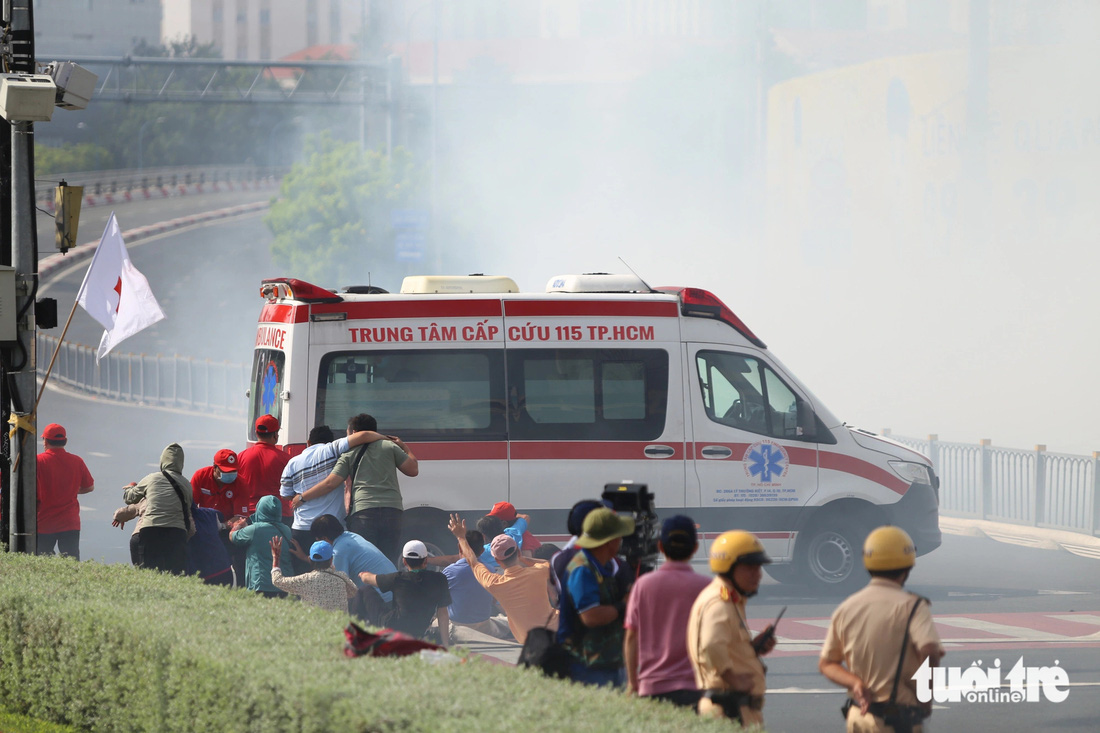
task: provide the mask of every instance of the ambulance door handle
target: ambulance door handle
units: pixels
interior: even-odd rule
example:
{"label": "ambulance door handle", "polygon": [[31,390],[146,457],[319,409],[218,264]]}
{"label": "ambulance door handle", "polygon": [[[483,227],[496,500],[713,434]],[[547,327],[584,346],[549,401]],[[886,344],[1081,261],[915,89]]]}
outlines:
{"label": "ambulance door handle", "polygon": [[675,455],[675,451],[673,447],[662,445],[648,445],[644,450],[645,457],[659,459],[671,457]]}
{"label": "ambulance door handle", "polygon": [[706,459],[724,459],[732,456],[732,449],[725,446],[718,446],[712,445],[710,446],[706,446],[701,449],[701,455]]}

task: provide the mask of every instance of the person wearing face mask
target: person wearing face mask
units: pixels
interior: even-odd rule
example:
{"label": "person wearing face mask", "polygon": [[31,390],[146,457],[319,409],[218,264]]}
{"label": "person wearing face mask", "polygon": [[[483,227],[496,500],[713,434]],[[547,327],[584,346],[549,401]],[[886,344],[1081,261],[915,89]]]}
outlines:
{"label": "person wearing face mask", "polygon": [[240,500],[240,487],[237,482],[239,458],[232,449],[222,448],[215,453],[213,463],[197,470],[191,478],[194,505],[218,512],[220,529],[219,534],[222,542],[232,559],[236,582],[243,583],[245,568],[245,552],[242,548],[234,547],[230,541],[227,524],[239,514],[233,509]]}
{"label": "person wearing face mask", "polygon": [[221,520],[223,524],[235,516],[233,509],[238,465],[238,456],[234,451],[224,448],[215,452],[213,464],[198,469],[191,478],[194,503],[198,506],[212,509],[221,513]]}

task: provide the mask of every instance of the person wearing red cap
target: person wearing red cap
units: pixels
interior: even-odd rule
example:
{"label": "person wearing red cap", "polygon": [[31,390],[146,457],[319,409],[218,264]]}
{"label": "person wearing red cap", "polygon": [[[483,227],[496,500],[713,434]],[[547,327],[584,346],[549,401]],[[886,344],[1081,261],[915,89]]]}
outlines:
{"label": "person wearing red cap", "polygon": [[[498,517],[502,522],[506,528],[513,526],[519,516],[516,509],[512,503],[504,501],[496,503],[488,515]],[[522,539],[519,544],[524,554],[530,556],[543,545],[528,529],[524,529],[522,535]]]}
{"label": "person wearing red cap", "polygon": [[546,590],[549,574],[549,565],[546,561],[530,560],[521,557],[516,541],[507,534],[499,534],[490,543],[492,555],[502,569],[502,574],[493,573],[480,561],[466,538],[466,523],[456,514],[451,514],[449,528],[459,544],[460,553],[469,565],[478,583],[494,597],[506,614],[510,630],[518,643],[524,644],[530,629],[538,627],[547,627],[556,631],[558,623],[558,612],[550,606]]}
{"label": "person wearing red cap", "polygon": [[238,477],[237,482],[240,486],[234,501],[234,514],[245,516],[255,513],[257,502],[264,496],[274,496],[282,502],[282,521],[290,527],[294,513],[289,500],[279,497],[281,475],[290,458],[289,454],[279,448],[277,443],[280,426],[278,419],[266,413],[255,420],[256,442],[238,454]]}
{"label": "person wearing red cap", "polygon": [[228,524],[231,519],[241,514],[240,510],[246,507],[248,500],[247,494],[243,499],[243,507],[241,495],[247,493],[242,487],[244,482],[238,481],[239,457],[232,449],[222,448],[215,453],[212,465],[203,466],[195,472],[191,479],[194,506],[215,510],[220,514],[219,533],[222,542],[232,559],[234,569],[237,578],[243,580],[245,571],[245,551],[233,545],[229,540]]}
{"label": "person wearing red cap", "polygon": [[238,513],[234,511],[239,463],[237,453],[227,448],[222,448],[215,453],[212,465],[203,466],[195,472],[191,478],[194,505],[215,510],[222,514],[221,520],[224,524]]}
{"label": "person wearing red cap", "polygon": [[37,455],[36,466],[37,509],[37,554],[53,554],[56,546],[61,555],[80,559],[79,547],[80,523],[78,495],[94,491],[94,481],[83,460],[79,457],[66,451],[67,435],[64,427],[58,424],[50,424],[43,431],[42,435],[45,445],[45,451]]}

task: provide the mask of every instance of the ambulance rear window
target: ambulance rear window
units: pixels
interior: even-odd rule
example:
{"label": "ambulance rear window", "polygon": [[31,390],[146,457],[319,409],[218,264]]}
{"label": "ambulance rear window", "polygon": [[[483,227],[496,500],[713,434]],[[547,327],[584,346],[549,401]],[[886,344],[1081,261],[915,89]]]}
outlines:
{"label": "ambulance rear window", "polygon": [[249,440],[255,440],[254,426],[256,418],[270,414],[282,421],[282,405],[283,379],[285,363],[285,353],[279,350],[267,349],[259,349],[255,351],[251,377],[250,402]]}
{"label": "ambulance rear window", "polygon": [[503,439],[505,431],[503,405],[503,355],[498,351],[455,350],[442,353],[438,350],[410,351],[337,352],[326,355],[320,364],[317,408],[318,422],[341,432],[351,416],[366,412],[376,418],[381,430],[411,441],[490,439]]}
{"label": "ambulance rear window", "polygon": [[509,352],[509,434],[515,440],[654,440],[662,434],[665,424],[669,362],[667,352],[655,349],[524,349]]}

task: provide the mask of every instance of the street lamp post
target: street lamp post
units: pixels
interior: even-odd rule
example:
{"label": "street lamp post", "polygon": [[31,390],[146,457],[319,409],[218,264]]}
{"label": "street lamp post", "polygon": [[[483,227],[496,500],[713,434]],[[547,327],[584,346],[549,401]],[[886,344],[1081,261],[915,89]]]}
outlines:
{"label": "street lamp post", "polygon": [[139,134],[137,143],[138,149],[138,168],[139,174],[143,169],[143,138],[146,127],[152,124],[160,124],[166,121],[166,117],[158,117],[154,119],[145,121],[139,128]]}

